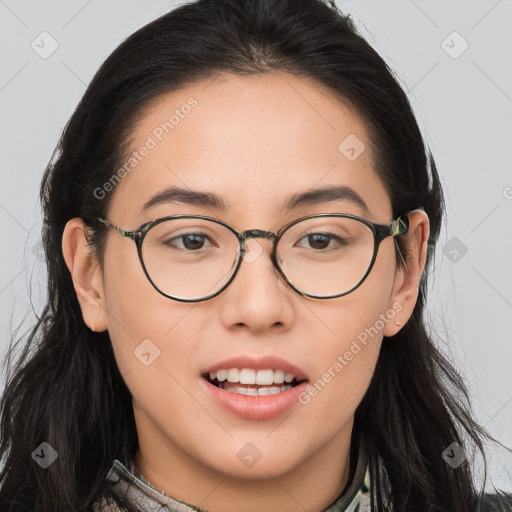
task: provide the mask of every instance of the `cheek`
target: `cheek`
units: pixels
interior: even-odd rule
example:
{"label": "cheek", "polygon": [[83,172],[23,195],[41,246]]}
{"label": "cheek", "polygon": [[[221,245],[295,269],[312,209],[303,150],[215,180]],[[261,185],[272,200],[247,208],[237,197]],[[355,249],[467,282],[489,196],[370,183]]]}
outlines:
{"label": "cheek", "polygon": [[177,303],[160,295],[152,288],[132,286],[129,293],[111,282],[111,286],[106,288],[111,308],[109,315],[109,333],[117,365],[121,375],[132,396],[139,412],[144,411],[143,417],[151,418],[151,423],[159,424],[162,430],[174,421],[172,411],[180,410],[187,418],[198,418],[199,412],[196,402],[190,400],[187,390],[196,385],[197,375],[190,366],[197,349],[198,331],[205,328],[191,309],[194,305]]}
{"label": "cheek", "polygon": [[376,262],[370,274],[360,287],[346,296],[321,304],[315,304],[313,311],[317,327],[311,335],[315,342],[315,361],[310,387],[300,400],[304,404],[314,403],[319,410],[328,410],[334,402],[340,405],[333,414],[343,415],[352,414],[362,399],[371,381],[378,358],[383,337],[383,331],[387,323],[392,322],[396,313],[389,303],[393,288],[395,262],[392,243],[387,247],[383,243]]}
{"label": "cheek", "polygon": [[[304,407],[304,418],[308,431],[314,432],[321,438],[329,438],[338,434],[350,421],[364,396],[372,378],[378,357],[383,336],[379,330],[369,332],[375,322],[373,313],[374,307],[361,311],[343,308],[339,312],[336,339],[324,339],[324,346],[317,346],[315,351],[310,352],[315,360],[314,369],[310,374],[309,386],[299,397],[299,401]],[[324,418],[319,425],[318,418]]]}
{"label": "cheek", "polygon": [[385,323],[389,322],[395,314],[390,301],[393,291],[395,268],[395,262],[394,249],[390,238],[388,244],[385,240],[381,245],[376,261],[370,273],[362,284],[355,290],[346,296],[314,304],[317,318],[321,319],[330,332],[330,346],[335,342],[337,350],[349,349],[351,341],[358,339],[363,344],[367,337],[377,339],[381,337]]}
{"label": "cheek", "polygon": [[194,351],[198,333],[206,327],[198,316],[193,304],[182,303],[169,299],[157,292],[149,282],[144,274],[134,247],[127,246],[124,251],[132,249],[135,254],[134,258],[124,258],[122,253],[118,259],[105,259],[105,277],[104,288],[108,330],[117,363],[122,375],[126,377],[127,386],[133,385],[138,388],[144,387],[158,393],[160,385],[167,389],[176,385],[170,376],[176,374],[181,382],[190,377],[190,372],[186,372],[187,362]]}
{"label": "cheek", "polygon": [[157,344],[161,341],[166,341],[167,336],[173,329],[190,308],[189,304],[173,301],[160,294],[152,285],[145,275],[134,243],[127,239],[116,239],[109,245],[105,255],[104,276],[105,310],[106,309],[109,333],[113,341],[122,339],[125,349],[127,344],[136,344],[147,338],[154,339]]}

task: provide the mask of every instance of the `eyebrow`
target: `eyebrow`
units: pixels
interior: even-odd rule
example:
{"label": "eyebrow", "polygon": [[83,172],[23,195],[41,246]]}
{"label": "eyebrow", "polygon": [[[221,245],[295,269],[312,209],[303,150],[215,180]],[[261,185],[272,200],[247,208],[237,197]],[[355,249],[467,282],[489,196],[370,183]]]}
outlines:
{"label": "eyebrow", "polygon": [[219,210],[224,212],[228,210],[228,206],[221,197],[215,194],[191,190],[174,186],[167,188],[151,197],[142,207],[142,212],[144,212],[156,205],[170,203],[178,203],[196,206],[201,206]]}
{"label": "eyebrow", "polygon": [[[337,201],[343,201],[351,203],[361,209],[366,215],[370,212],[365,202],[357,192],[348,186],[329,186],[318,189],[314,189],[304,192],[295,194],[288,198],[280,209],[283,211],[297,209],[301,207],[317,205]],[[206,207],[220,211],[225,212],[229,209],[229,205],[219,196],[213,193],[196,191],[175,186],[171,186],[156,194],[149,199],[142,207],[142,212],[146,211],[152,207],[160,204],[175,203]]]}
{"label": "eyebrow", "polygon": [[302,193],[296,194],[287,199],[281,210],[289,210],[312,205],[322,204],[335,201],[345,201],[359,207],[365,214],[369,214],[369,210],[363,198],[354,190],[347,186],[330,186],[319,189],[315,189]]}

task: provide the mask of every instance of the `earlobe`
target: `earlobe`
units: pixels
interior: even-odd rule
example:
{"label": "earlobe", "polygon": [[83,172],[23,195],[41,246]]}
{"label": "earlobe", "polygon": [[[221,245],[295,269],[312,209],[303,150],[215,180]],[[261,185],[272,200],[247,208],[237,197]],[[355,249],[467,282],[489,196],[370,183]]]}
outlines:
{"label": "earlobe", "polygon": [[[388,307],[397,310],[396,304],[400,304],[400,310],[396,315],[395,322],[389,322],[384,329],[384,336],[389,337],[395,335],[409,319],[414,309],[417,299],[419,291],[419,286],[425,265],[429,235],[429,220],[427,215],[422,209],[418,209],[409,214],[409,230],[407,234],[403,235],[406,248],[404,256],[406,260],[406,266],[400,267],[397,271],[393,288]],[[400,325],[395,325],[397,321]]]}
{"label": "earlobe", "polygon": [[81,309],[85,324],[92,330],[98,333],[107,329],[107,317],[105,313],[102,269],[97,260],[90,250],[85,233],[86,227],[81,218],[74,218],[67,223],[63,232],[62,241],[62,248],[64,259],[69,270]]}

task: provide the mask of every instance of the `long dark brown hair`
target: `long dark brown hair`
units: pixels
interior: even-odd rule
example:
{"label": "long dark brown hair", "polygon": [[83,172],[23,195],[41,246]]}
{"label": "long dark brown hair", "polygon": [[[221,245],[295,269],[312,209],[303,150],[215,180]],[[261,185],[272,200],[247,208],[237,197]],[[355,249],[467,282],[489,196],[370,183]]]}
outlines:
{"label": "long dark brown hair", "polygon": [[[452,442],[482,452],[487,433],[472,418],[468,396],[462,378],[437,349],[424,319],[427,284],[444,212],[443,194],[434,160],[424,143],[407,97],[380,55],[358,34],[350,18],[321,0],[200,0],[175,9],[142,28],[123,42],[101,66],[69,121],[43,177],[40,192],[44,221],[42,234],[48,272],[48,300],[34,328],[10,347],[9,362],[18,343],[24,347],[8,375],[2,402],[0,456],[2,461],[0,499],[1,512],[40,512],[87,511],[100,496],[110,497],[123,506],[103,480],[115,457],[127,466],[138,447],[131,396],[118,370],[108,333],[93,333],[85,326],[72,282],[61,251],[62,230],[70,219],[80,216],[94,234],[90,243],[100,256],[106,230],[97,217],[107,218],[112,192],[98,199],[97,189],[106,183],[123,161],[137,117],[149,101],[201,79],[207,79],[221,73],[247,75],[284,72],[317,80],[355,108],[368,128],[375,151],[375,168],[390,195],[394,218],[422,205],[429,217],[431,231],[426,268],[412,317],[393,338],[385,338],[371,385],[356,411],[354,430],[361,434],[370,455],[371,476],[378,490],[374,510],[383,511],[378,461],[381,457],[390,480],[394,511],[432,512],[437,511],[466,512],[480,509],[481,493],[473,482],[472,468],[467,461],[453,470],[440,455]],[[30,455],[44,441],[59,453],[58,461],[43,470]]]}

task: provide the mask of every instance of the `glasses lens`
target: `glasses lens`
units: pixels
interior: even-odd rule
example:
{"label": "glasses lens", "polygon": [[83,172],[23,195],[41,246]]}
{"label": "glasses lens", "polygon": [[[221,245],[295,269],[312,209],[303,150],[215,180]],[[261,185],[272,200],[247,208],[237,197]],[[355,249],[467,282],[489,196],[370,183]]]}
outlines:
{"label": "glasses lens", "polygon": [[234,272],[239,246],[237,237],[226,227],[215,222],[197,218],[185,219],[172,219],[158,223],[147,232],[142,245],[142,256],[146,270],[153,284],[162,292],[173,297],[192,300],[200,299],[213,294],[225,285]]}
{"label": "glasses lens", "polygon": [[295,224],[284,233],[278,244],[277,253],[278,261],[283,272],[294,286],[305,293],[319,297],[341,295],[358,285],[365,275],[372,261],[375,242],[373,232],[366,224],[353,219],[333,216],[308,219]]}

